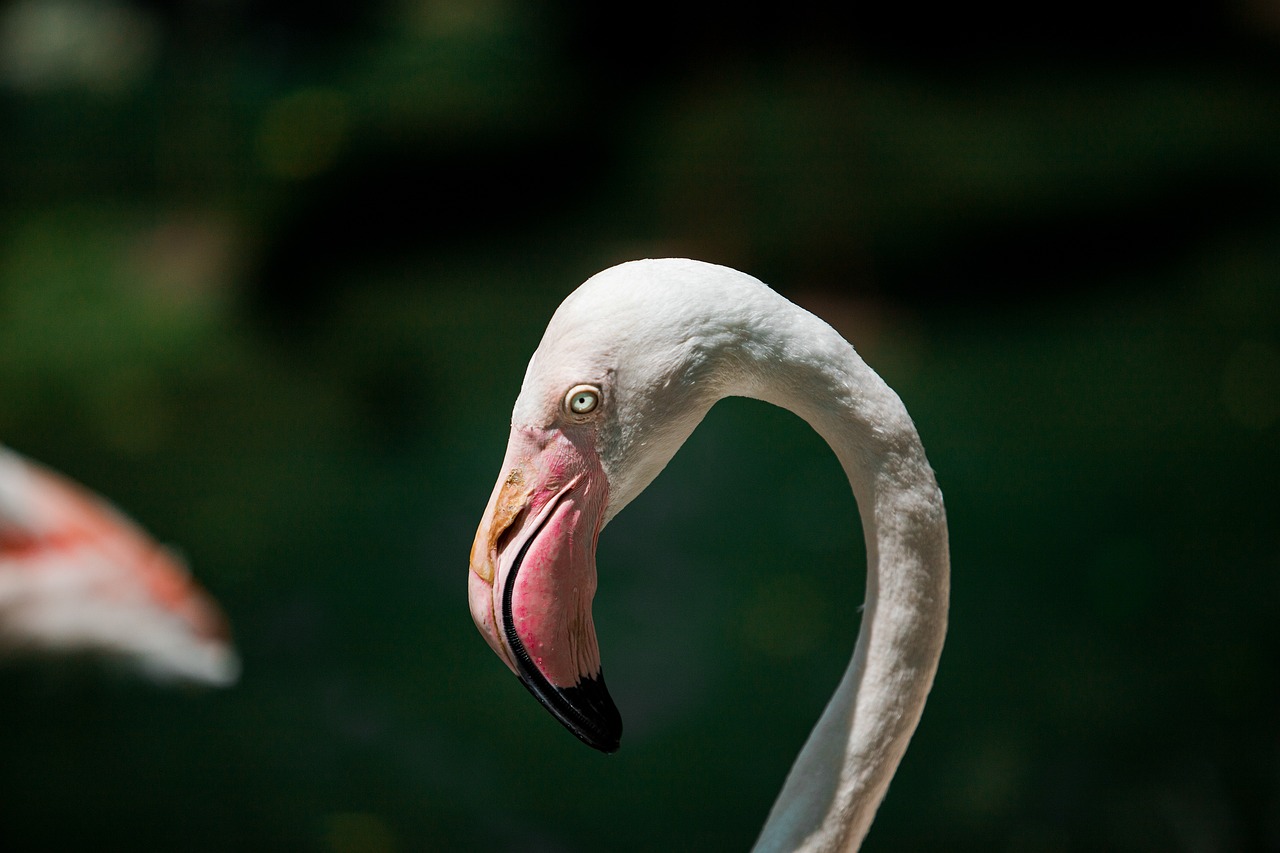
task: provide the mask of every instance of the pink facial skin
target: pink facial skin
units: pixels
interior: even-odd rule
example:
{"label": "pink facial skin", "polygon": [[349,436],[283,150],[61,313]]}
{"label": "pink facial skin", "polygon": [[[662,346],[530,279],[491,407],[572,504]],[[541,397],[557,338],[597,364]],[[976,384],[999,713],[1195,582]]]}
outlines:
{"label": "pink facial skin", "polygon": [[607,497],[607,482],[588,431],[570,426],[563,429],[513,427],[503,468],[472,548],[469,596],[473,619],[489,644],[511,669],[521,675],[516,659],[522,652],[541,676],[554,688],[571,688],[600,674],[600,657],[590,609],[596,586],[595,548]]}

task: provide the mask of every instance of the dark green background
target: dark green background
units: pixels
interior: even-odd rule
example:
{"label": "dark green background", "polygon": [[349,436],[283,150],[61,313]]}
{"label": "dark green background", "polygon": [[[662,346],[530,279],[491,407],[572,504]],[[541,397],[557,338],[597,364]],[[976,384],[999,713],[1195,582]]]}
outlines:
{"label": "dark green background", "polygon": [[0,7],[0,439],[109,495],[159,537],[177,544],[229,612],[245,664],[243,681],[227,692],[168,691],[83,666],[22,664],[0,671],[0,848],[7,850],[540,851],[745,850],[851,651],[864,578],[854,503],[831,452],[795,417],[752,400],[721,403],[667,470],[602,536],[596,618],[610,685],[627,723],[622,752],[607,758],[583,748],[528,696],[474,632],[465,600],[466,553],[495,478],[523,368],[557,302],[594,271],[631,257],[685,255],[744,268],[834,323],[901,394],[917,422],[947,499],[955,573],[951,629],[931,703],[868,839],[866,850],[1280,850],[1280,582],[1275,482],[1280,453],[1280,33],[1273,5],[1248,0],[1182,9],[1096,3],[1004,12],[970,5],[820,11],[796,4],[723,14],[672,3],[593,8],[506,0],[353,4],[63,3],[29,0]]}

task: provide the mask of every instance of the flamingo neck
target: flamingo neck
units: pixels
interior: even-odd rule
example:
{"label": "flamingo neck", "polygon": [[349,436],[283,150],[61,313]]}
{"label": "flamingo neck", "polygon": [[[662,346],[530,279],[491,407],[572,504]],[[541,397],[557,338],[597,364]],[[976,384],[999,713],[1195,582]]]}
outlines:
{"label": "flamingo neck", "polygon": [[942,498],[915,428],[900,400],[835,330],[752,277],[728,268],[685,259],[650,259],[620,265],[593,276],[560,306],[531,362],[512,417],[515,423],[552,422],[567,387],[593,376],[607,389],[613,406],[597,431],[601,465],[609,483],[607,522],[655,478],[718,398],[750,396],[788,408],[809,422],[833,448],[845,470],[860,508],[868,551],[865,607],[854,654],[839,686],[796,761],[758,841],[757,851],[849,851],[860,845],[917,723],[934,676],[946,628],[949,575],[947,532]]}
{"label": "flamingo neck", "polygon": [[755,379],[743,392],[788,408],[808,421],[834,450],[847,475],[860,508],[867,549],[867,576],[864,612],[853,656],[839,685],[794,764],[757,842],[756,851],[854,851],[864,838],[918,722],[935,675],[946,629],[949,588],[949,551],[943,500],[916,430],[899,398],[833,329],[812,315],[792,307],[775,331],[784,348],[764,346]]}

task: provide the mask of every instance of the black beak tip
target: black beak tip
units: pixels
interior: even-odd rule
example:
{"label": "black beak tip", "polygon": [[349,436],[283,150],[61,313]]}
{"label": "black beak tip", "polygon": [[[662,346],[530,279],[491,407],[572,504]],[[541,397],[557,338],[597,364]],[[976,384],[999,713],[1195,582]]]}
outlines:
{"label": "black beak tip", "polygon": [[594,678],[584,678],[573,687],[559,690],[560,694],[575,711],[573,724],[567,724],[570,730],[586,744],[604,753],[613,753],[619,749],[623,726],[621,716],[607,689],[602,672]]}
{"label": "black beak tip", "polygon": [[536,685],[524,678],[520,679],[534,696],[573,734],[585,744],[607,754],[619,751],[623,725],[620,713],[608,692],[601,672],[594,678],[588,677],[581,679],[574,687],[562,688],[548,684]]}

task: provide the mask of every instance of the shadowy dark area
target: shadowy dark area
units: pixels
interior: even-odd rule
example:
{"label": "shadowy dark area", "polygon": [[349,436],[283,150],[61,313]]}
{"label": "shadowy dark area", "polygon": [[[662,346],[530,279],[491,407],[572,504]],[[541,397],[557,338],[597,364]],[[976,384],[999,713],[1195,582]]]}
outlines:
{"label": "shadowy dark area", "polygon": [[303,187],[285,203],[280,226],[257,262],[251,288],[256,297],[255,307],[283,328],[314,321],[316,314],[334,310],[339,303],[332,294],[365,269],[424,255],[459,257],[547,230],[548,223],[571,222],[571,214],[594,200],[592,191],[604,181],[606,150],[600,139],[581,124],[548,132],[519,133],[497,139],[485,136],[423,136],[353,154],[330,176]]}
{"label": "shadowy dark area", "polygon": [[1132,276],[1146,283],[1131,285],[1134,294],[1164,290],[1159,276],[1176,276],[1179,268],[1193,262],[1198,246],[1253,228],[1273,212],[1280,187],[1261,162],[1234,169],[1215,168],[1162,176],[1157,187],[1133,200],[1102,199],[1081,209],[1058,210],[976,223],[957,223],[933,247],[912,253],[905,250],[886,252],[877,269],[884,288],[919,311],[1034,306],[1048,311],[1073,299],[1096,297],[1096,291],[1114,287],[1114,277]]}

